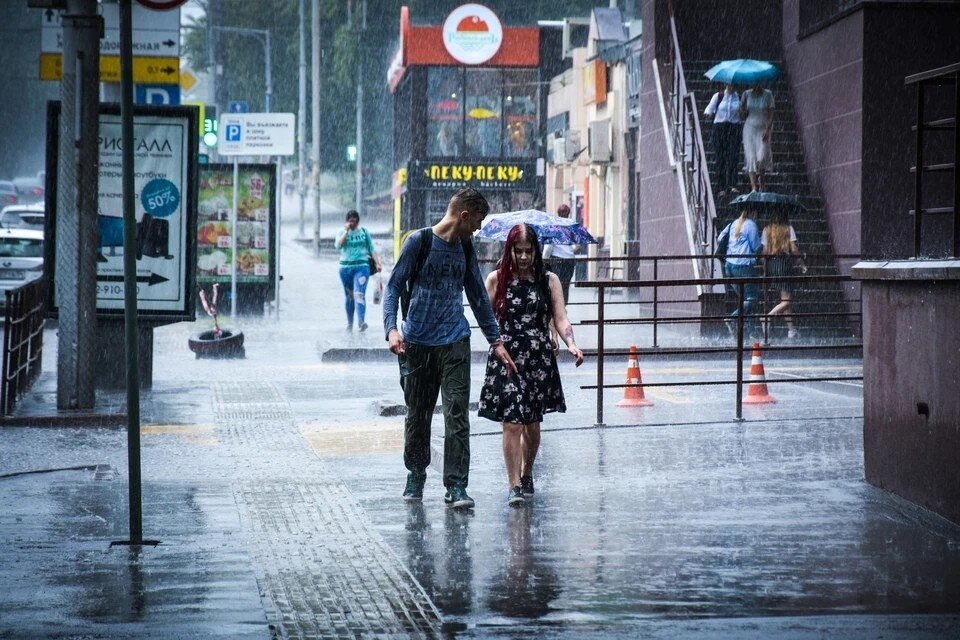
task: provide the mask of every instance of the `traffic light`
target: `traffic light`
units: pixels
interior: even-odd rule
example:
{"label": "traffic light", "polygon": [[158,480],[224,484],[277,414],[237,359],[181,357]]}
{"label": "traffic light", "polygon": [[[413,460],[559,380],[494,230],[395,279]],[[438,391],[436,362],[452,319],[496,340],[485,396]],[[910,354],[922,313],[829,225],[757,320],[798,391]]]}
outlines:
{"label": "traffic light", "polygon": [[352,162],[356,162],[357,158],[357,145],[347,145],[347,157],[348,161]]}
{"label": "traffic light", "polygon": [[217,109],[215,105],[207,105],[204,112],[203,129],[203,133],[202,142],[208,147],[215,147],[218,142]]}

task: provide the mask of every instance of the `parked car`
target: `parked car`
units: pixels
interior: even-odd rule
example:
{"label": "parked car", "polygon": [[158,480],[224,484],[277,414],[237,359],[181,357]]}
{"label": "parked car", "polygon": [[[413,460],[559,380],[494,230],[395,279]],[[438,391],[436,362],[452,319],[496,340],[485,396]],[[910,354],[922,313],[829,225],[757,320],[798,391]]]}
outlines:
{"label": "parked car", "polygon": [[[0,229],[0,293],[20,286],[41,276],[43,272],[43,232],[25,229]],[[0,305],[5,305],[5,297],[0,295]]]}
{"label": "parked car", "polygon": [[19,201],[19,196],[16,188],[12,182],[8,181],[0,181],[0,205],[4,205],[17,204]]}
{"label": "parked car", "polygon": [[44,184],[38,176],[36,177],[16,177],[12,181],[21,202],[28,203],[43,201],[44,197]]}
{"label": "parked car", "polygon": [[31,204],[22,204],[6,206],[0,210],[0,228],[15,229],[27,229],[40,231],[44,231],[45,217],[45,210],[43,202]]}

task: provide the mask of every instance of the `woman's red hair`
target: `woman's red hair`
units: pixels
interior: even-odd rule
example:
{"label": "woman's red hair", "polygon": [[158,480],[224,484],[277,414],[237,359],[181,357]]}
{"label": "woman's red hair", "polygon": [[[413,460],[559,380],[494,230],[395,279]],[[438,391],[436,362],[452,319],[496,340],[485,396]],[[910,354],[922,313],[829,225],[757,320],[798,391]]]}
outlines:
{"label": "woman's red hair", "polygon": [[510,282],[516,277],[516,267],[513,254],[514,246],[520,241],[525,239],[530,243],[534,253],[533,276],[539,288],[544,289],[546,282],[543,259],[539,241],[535,232],[529,225],[521,223],[514,226],[509,232],[505,243],[504,252],[499,264],[497,272],[498,276],[496,289],[492,303],[493,309],[498,320],[502,321],[506,313],[506,292]]}

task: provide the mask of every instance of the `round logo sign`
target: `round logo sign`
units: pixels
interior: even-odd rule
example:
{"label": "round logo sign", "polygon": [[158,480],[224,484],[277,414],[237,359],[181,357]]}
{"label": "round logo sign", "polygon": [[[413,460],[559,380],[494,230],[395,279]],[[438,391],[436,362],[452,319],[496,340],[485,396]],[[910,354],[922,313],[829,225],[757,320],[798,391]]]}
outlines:
{"label": "round logo sign", "polygon": [[146,213],[156,217],[166,217],[172,215],[180,205],[180,194],[175,184],[168,180],[160,178],[156,178],[147,183],[141,191],[141,202]]}
{"label": "round logo sign", "polygon": [[471,3],[459,6],[448,15],[442,27],[444,45],[451,56],[461,63],[471,65],[481,64],[492,58],[499,51],[503,38],[503,27],[497,15],[491,10],[483,5]]}

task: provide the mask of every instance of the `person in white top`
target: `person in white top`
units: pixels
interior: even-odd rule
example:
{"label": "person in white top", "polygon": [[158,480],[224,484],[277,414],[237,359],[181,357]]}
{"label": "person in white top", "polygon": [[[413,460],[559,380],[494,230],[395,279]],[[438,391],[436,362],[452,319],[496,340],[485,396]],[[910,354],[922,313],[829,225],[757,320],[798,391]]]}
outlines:
{"label": "person in white top", "polygon": [[[549,260],[548,265],[551,271],[556,274],[561,284],[565,304],[568,302],[570,285],[574,274],[575,263],[574,258],[576,251],[576,245],[551,244],[544,244],[543,258]],[[571,209],[567,204],[561,204],[557,210],[557,215],[562,218],[569,218]]]}
{"label": "person in white top", "polygon": [[763,230],[761,242],[764,256],[766,276],[772,278],[780,293],[780,302],[766,316],[784,315],[788,330],[788,338],[792,339],[798,337],[798,331],[792,316],[788,314],[792,299],[792,287],[790,282],[777,279],[792,276],[794,260],[799,260],[801,272],[806,275],[808,269],[799,253],[796,233],[789,221],[786,211],[781,210],[774,212],[772,220]]}
{"label": "person in white top", "polygon": [[757,84],[743,93],[740,104],[740,117],[744,120],[743,131],[743,143],[747,170],[753,192],[764,190],[764,173],[772,168],[772,158],[771,141],[774,119],[774,100],[772,92]]}
{"label": "person in white top", "polygon": [[726,84],[723,91],[715,93],[704,112],[705,116],[713,118],[711,139],[716,159],[717,196],[724,197],[728,190],[733,194],[739,193],[736,184],[737,164],[741,134],[740,98],[732,84]]}

